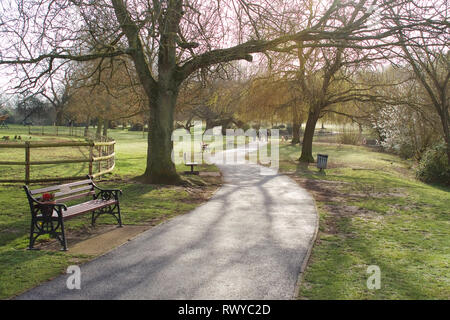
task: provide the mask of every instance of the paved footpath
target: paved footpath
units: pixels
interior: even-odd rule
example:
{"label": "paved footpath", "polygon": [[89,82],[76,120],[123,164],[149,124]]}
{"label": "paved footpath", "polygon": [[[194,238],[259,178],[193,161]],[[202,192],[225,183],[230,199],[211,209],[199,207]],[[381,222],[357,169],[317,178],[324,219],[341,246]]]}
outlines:
{"label": "paved footpath", "polygon": [[[63,275],[21,295],[18,299],[290,299],[294,298],[299,273],[315,233],[318,222],[317,214],[313,200],[309,194],[288,177],[269,173],[260,166],[247,164],[220,164],[226,182],[209,201],[189,213],[175,218],[143,233],[133,240],[106,254],[81,266],[81,290],[69,290],[66,286],[67,275]],[[244,150],[229,150],[228,155],[236,154]],[[126,222],[126,208],[124,208],[124,217]]]}

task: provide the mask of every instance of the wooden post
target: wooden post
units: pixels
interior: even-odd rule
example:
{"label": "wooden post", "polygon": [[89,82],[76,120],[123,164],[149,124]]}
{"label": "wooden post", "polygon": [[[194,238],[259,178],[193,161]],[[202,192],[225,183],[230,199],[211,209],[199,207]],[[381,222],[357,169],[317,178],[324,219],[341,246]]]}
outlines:
{"label": "wooden post", "polygon": [[[102,157],[103,156],[102,152],[103,153],[102,151],[103,147],[101,146],[99,146],[99,157]],[[101,160],[99,160],[98,163],[98,172],[101,172]]]}
{"label": "wooden post", "polygon": [[[110,154],[113,154],[114,150],[114,145],[111,145],[110,148]],[[113,165],[113,163],[114,159],[112,157],[110,160],[110,169]]]}
{"label": "wooden post", "polygon": [[[110,146],[111,152],[112,155],[114,152],[114,145],[112,145]],[[111,158],[110,163],[110,167],[112,167],[114,162],[114,160],[115,159]]]}
{"label": "wooden post", "polygon": [[94,144],[93,142],[91,146],[90,144],[89,151],[89,175],[92,175],[93,173],[93,156],[94,158],[93,149]]}
{"label": "wooden post", "polygon": [[[110,146],[108,146],[106,147],[107,153],[107,155],[110,155]],[[107,163],[107,167],[109,170],[110,166],[110,160],[112,159],[108,159],[106,163]]]}
{"label": "wooden post", "polygon": [[30,143],[31,142],[27,141],[25,143],[25,184],[27,184],[28,186],[30,179]]}
{"label": "wooden post", "polygon": [[[105,150],[106,155],[107,155],[111,154],[109,152],[109,146],[107,146],[106,145]],[[111,159],[108,159],[105,161],[106,165],[106,169],[109,169],[109,160]]]}
{"label": "wooden post", "polygon": [[56,136],[58,136],[58,126],[56,126]]}

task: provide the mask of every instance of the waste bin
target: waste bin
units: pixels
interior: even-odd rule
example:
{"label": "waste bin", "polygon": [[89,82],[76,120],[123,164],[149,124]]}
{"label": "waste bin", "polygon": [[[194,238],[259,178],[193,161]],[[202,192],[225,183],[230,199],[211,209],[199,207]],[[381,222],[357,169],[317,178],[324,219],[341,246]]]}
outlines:
{"label": "waste bin", "polygon": [[317,168],[319,168],[322,172],[322,170],[327,168],[327,164],[328,156],[329,155],[319,154],[317,156]]}

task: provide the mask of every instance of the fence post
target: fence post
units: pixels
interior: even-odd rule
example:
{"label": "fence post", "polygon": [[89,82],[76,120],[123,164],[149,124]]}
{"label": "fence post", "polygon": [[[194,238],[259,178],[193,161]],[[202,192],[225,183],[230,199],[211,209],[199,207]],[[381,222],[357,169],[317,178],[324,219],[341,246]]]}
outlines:
{"label": "fence post", "polygon": [[30,179],[30,143],[31,142],[27,141],[25,143],[25,184],[27,184],[28,186]]}
{"label": "fence post", "polygon": [[93,141],[89,148],[89,175],[91,176],[93,173],[93,158],[94,156],[93,151],[94,143]]}
{"label": "fence post", "polygon": [[[103,155],[103,146],[99,146],[99,157],[102,157]],[[101,162],[103,161],[99,160],[98,163],[98,172],[101,172]]]}
{"label": "fence post", "polygon": [[[109,148],[109,155],[112,155],[113,153],[113,145],[110,145]],[[112,166],[113,160],[113,158],[110,158],[109,161],[109,170]]]}

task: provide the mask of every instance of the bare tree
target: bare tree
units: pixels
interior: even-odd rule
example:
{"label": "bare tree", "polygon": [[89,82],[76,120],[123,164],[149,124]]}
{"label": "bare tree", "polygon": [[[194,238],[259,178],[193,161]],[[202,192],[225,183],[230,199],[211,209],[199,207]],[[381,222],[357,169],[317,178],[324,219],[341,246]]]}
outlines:
{"label": "bare tree", "polygon": [[[70,98],[69,82],[66,76],[61,80],[59,81],[52,77],[49,80],[49,90],[44,90],[39,93],[51,104],[54,109],[55,113],[55,123],[60,126],[64,124],[64,115],[65,109]],[[55,83],[56,80],[59,83]]]}
{"label": "bare tree", "polygon": [[126,54],[130,57],[149,104],[149,125],[147,167],[142,179],[149,183],[179,183],[180,179],[171,160],[174,113],[180,86],[185,80],[200,71],[213,70],[215,65],[236,60],[252,61],[252,54],[274,50],[287,49],[292,42],[315,43],[322,39],[335,39],[329,46],[336,46],[338,39],[346,39],[354,43],[390,36],[396,30],[385,30],[367,25],[375,4],[396,3],[388,0],[334,0],[330,2],[318,2],[316,10],[320,17],[308,27],[306,23],[308,16],[302,12],[309,10],[303,6],[304,1],[258,0],[254,1],[234,0],[215,1],[193,0],[189,1],[177,0],[129,1],[73,0],[61,1],[39,0],[17,0],[2,2],[2,13],[0,17],[0,30],[5,40],[1,46],[0,64],[14,67],[22,80],[18,85],[19,88],[30,87],[40,89],[51,75],[57,72],[70,60],[79,61],[102,60]]}
{"label": "bare tree", "polygon": [[[384,21],[390,27],[396,27],[399,31],[395,35],[399,43],[399,50],[393,50],[395,59],[389,59],[395,64],[406,62],[410,67],[415,75],[417,82],[423,89],[428,99],[416,102],[411,106],[416,107],[421,103],[423,110],[432,105],[441,122],[443,137],[447,147],[448,164],[450,161],[450,119],[449,115],[450,97],[450,53],[449,49],[450,39],[450,24],[448,20],[450,9],[448,1],[437,2],[421,1],[415,1],[411,3],[406,3],[394,9],[389,9],[389,19]],[[424,19],[429,20],[428,24],[419,24]],[[410,27],[414,23],[419,25]]]}

